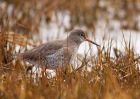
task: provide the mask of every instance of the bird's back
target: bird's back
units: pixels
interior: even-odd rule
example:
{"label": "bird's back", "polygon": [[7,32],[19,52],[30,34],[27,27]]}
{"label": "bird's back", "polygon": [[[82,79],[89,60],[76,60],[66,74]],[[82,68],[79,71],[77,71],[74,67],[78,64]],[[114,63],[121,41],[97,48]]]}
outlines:
{"label": "bird's back", "polygon": [[25,53],[21,53],[20,55],[24,61],[26,61],[34,65],[41,65],[45,66],[44,65],[48,67],[46,68],[56,68],[58,66],[62,66],[67,63],[69,63],[71,57],[71,53],[67,50],[67,46],[65,46],[64,41],[55,41],[53,42],[49,42],[45,44],[44,44],[32,49],[33,50],[26,51]]}

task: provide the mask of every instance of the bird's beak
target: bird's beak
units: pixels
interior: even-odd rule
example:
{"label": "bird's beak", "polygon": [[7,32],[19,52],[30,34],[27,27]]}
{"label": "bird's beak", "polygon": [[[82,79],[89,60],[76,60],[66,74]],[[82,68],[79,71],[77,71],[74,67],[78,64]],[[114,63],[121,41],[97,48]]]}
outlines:
{"label": "bird's beak", "polygon": [[87,41],[95,45],[100,47],[100,45],[90,40],[85,36],[85,41]]}

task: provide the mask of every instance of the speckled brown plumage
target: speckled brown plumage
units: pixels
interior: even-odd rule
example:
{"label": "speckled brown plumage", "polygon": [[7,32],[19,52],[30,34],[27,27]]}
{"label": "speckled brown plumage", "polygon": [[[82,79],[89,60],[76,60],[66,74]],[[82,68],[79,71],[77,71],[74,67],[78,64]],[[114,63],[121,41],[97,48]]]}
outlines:
{"label": "speckled brown plumage", "polygon": [[[24,61],[26,61],[34,65],[42,66],[46,66],[46,68],[49,68],[54,69],[58,67],[58,66],[62,67],[66,65],[67,64],[69,64],[71,60],[76,54],[80,45],[83,41],[88,41],[93,42],[89,40],[86,37],[85,33],[81,30],[78,29],[76,30],[71,31],[69,35],[66,39],[62,40],[52,41],[53,42],[48,42],[45,44],[39,46],[28,51],[24,53],[19,54],[18,56]],[[95,44],[94,41],[93,43]]]}

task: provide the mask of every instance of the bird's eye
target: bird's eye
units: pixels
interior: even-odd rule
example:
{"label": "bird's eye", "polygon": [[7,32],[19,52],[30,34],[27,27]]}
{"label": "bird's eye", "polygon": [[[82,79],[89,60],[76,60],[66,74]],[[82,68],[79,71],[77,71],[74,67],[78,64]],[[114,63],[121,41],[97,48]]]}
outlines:
{"label": "bird's eye", "polygon": [[79,35],[84,37],[85,35],[81,33],[81,34]]}

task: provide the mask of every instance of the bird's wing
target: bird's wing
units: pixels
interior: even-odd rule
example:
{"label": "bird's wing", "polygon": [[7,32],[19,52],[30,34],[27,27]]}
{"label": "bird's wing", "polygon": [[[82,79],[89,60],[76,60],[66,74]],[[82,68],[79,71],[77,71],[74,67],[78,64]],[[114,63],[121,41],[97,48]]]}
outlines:
{"label": "bird's wing", "polygon": [[54,42],[49,42],[45,44],[44,44],[32,49],[33,50],[26,51],[26,52],[21,54],[23,59],[24,60],[29,62],[33,64],[36,64],[37,61],[40,60],[45,57],[49,55],[51,55],[55,53],[60,49],[63,47],[63,43],[65,42],[61,41],[56,41]]}

